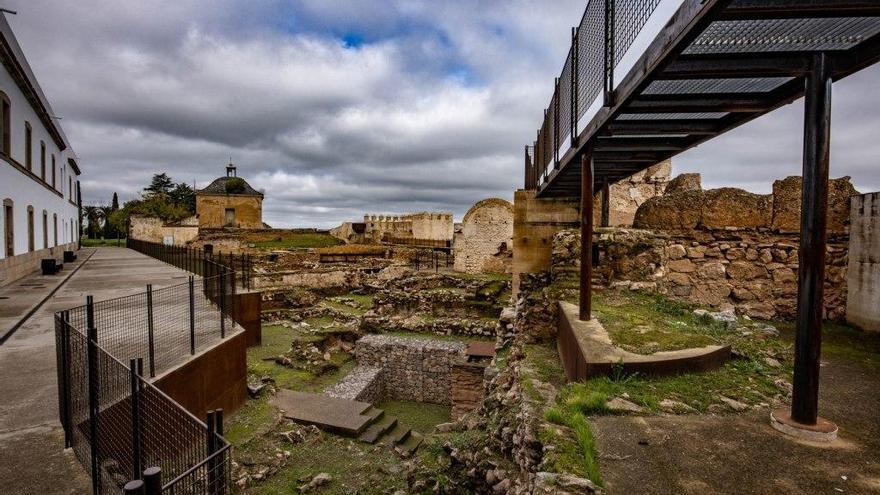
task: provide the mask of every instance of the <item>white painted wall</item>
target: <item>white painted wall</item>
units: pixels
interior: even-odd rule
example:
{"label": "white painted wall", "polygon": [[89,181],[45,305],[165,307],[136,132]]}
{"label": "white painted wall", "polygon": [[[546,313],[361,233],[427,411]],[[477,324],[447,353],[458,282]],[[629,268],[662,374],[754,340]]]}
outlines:
{"label": "white painted wall", "polygon": [[[74,241],[70,228],[77,225],[78,211],[76,205],[76,176],[66,163],[72,152],[70,147],[62,153],[18,86],[4,67],[0,72],[0,89],[9,97],[11,104],[11,158],[25,167],[25,121],[30,122],[32,130],[32,171],[37,177],[33,177],[16,168],[4,157],[0,157],[0,204],[5,199],[11,199],[13,203],[15,248],[16,255],[28,252],[28,233],[27,206],[34,206],[34,249],[38,250],[44,247],[42,223],[43,210],[47,212],[47,225],[48,247],[56,246],[53,228],[53,214],[58,216],[58,245]],[[46,143],[46,181],[49,188],[40,181],[40,140]],[[0,259],[5,258],[5,238],[6,232],[5,215],[0,215],[0,242]],[[51,192],[51,154],[56,156],[56,180],[55,189],[61,196]],[[68,177],[73,178],[74,186],[72,192],[69,187]]]}
{"label": "white painted wall", "polygon": [[868,331],[880,332],[880,191],[853,197],[851,204],[851,220],[848,259],[847,294],[847,322]]}

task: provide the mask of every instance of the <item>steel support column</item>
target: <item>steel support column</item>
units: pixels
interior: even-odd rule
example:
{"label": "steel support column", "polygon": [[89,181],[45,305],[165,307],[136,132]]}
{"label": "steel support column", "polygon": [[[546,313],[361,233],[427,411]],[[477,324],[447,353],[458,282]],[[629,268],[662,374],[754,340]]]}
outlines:
{"label": "steel support column", "polygon": [[806,79],[803,173],[800,246],[799,251],[797,322],[791,419],[801,424],[816,425],[818,416],[818,398],[823,308],[823,294],[827,215],[831,114],[832,78],[831,60],[825,53],[814,55],[811,69]]}
{"label": "steel support column", "polygon": [[586,148],[581,160],[581,202],[580,206],[581,214],[580,228],[581,240],[580,265],[579,319],[583,321],[591,320],[591,297],[592,263],[593,211],[593,170],[592,143]]}
{"label": "steel support column", "polygon": [[601,201],[601,216],[600,227],[610,227],[610,185],[608,181],[602,182]]}

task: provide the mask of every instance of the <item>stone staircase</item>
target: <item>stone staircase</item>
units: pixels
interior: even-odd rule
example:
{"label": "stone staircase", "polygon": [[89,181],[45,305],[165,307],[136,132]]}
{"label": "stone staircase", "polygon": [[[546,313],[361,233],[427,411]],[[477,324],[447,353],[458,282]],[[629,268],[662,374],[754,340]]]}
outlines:
{"label": "stone staircase", "polygon": [[285,417],[299,423],[315,425],[323,430],[345,436],[355,438],[365,443],[386,445],[394,449],[403,456],[409,456],[417,450],[423,441],[423,436],[399,424],[397,418],[386,415],[384,410],[376,408],[369,403],[348,399],[333,397],[323,394],[314,394],[281,389],[272,400],[273,405],[282,410]]}

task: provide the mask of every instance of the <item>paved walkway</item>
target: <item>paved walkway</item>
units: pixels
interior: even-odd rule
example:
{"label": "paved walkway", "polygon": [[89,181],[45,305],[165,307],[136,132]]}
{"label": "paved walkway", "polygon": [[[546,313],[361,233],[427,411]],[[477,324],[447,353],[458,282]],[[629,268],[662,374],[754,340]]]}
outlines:
{"label": "paved walkway", "polygon": [[840,439],[830,444],[813,444],[792,439],[773,430],[769,424],[769,411],[765,409],[744,414],[679,416],[603,417],[591,419],[598,446],[602,474],[610,493],[669,494],[835,494],[880,494],[880,397],[880,366],[867,364],[843,355],[825,355],[823,359],[820,413],[840,426]]}
{"label": "paved walkway", "polygon": [[[146,284],[153,284],[155,288],[182,283],[187,279],[188,273],[126,248],[101,247],[86,261],[91,251],[83,250],[79,253],[81,268],[66,281],[51,280],[53,284],[61,283],[61,287],[0,346],[0,478],[3,482],[2,493],[29,494],[57,494],[84,493],[88,491],[88,478],[71,453],[63,452],[63,436],[58,417],[54,321],[53,312],[83,304],[87,295],[92,295],[98,301],[144,291]],[[33,275],[0,290],[0,305],[0,331],[4,334],[54,288],[42,275]]]}

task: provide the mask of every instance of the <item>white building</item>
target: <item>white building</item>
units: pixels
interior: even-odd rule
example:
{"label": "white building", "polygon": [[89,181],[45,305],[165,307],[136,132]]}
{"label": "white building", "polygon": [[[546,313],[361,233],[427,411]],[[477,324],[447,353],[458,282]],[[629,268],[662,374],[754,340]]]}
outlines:
{"label": "white building", "polygon": [[41,259],[51,257],[61,260],[63,251],[76,249],[79,237],[79,169],[75,155],[33,73],[4,15],[0,12],[0,58],[4,67],[0,74],[0,189],[2,237],[0,248],[0,287],[39,269]]}

